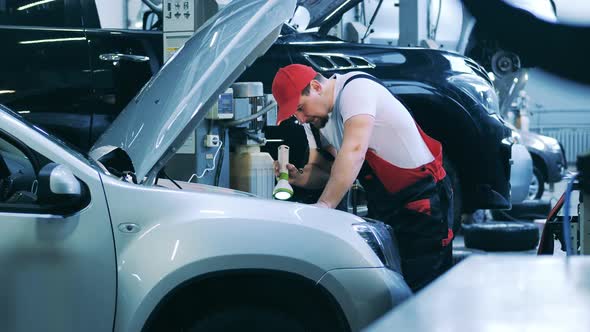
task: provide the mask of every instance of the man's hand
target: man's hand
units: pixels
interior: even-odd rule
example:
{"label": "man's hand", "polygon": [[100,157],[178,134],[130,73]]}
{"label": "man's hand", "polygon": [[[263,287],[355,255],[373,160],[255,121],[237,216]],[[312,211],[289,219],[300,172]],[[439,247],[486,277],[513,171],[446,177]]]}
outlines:
{"label": "man's hand", "polygon": [[[302,186],[301,184],[303,180],[302,171],[301,171],[292,164],[288,163],[286,167],[288,171],[289,178],[289,182],[291,185]],[[274,161],[274,165],[275,177],[278,178],[279,176],[280,170],[280,166],[278,161]]]}
{"label": "man's hand", "polygon": [[319,201],[317,203],[311,204],[312,206],[320,208],[332,208],[327,204],[323,202]]}
{"label": "man's hand", "polygon": [[[325,159],[313,148],[310,152],[308,163],[303,169],[298,169],[292,164],[288,164],[287,168],[289,176],[289,183],[292,185],[303,188],[312,189],[320,189],[324,187],[328,181],[330,173],[331,163]],[[279,177],[279,165],[278,161],[274,161],[275,176]]]}

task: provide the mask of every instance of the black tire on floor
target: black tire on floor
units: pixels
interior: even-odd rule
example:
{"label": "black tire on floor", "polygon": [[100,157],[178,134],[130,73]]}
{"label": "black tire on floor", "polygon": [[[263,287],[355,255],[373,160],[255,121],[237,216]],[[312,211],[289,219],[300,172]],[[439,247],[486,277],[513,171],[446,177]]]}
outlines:
{"label": "black tire on floor", "polygon": [[494,221],[479,224],[465,225],[463,227],[464,238],[466,247],[488,251],[519,251],[530,250],[535,249],[539,241],[539,228],[534,224],[523,222],[498,222]]}
{"label": "black tire on floor", "polygon": [[514,203],[511,210],[492,210],[492,215],[495,220],[525,221],[533,221],[536,219],[545,219],[551,210],[551,202],[547,200],[534,200],[530,201],[528,200],[520,203]]}
{"label": "black tire on floor", "polygon": [[202,331],[215,332],[238,331],[253,331],[272,332],[276,331],[295,332],[302,332],[307,330],[302,323],[290,315],[275,309],[255,307],[238,306],[236,307],[230,307],[208,314],[195,322],[187,331],[194,332]]}
{"label": "black tire on floor", "polygon": [[452,185],[453,189],[453,208],[454,218],[452,228],[453,231],[456,235],[461,229],[461,220],[463,204],[462,195],[462,190],[459,176],[456,169],[453,164],[445,154],[443,157],[443,166]]}
{"label": "black tire on floor", "polygon": [[[494,220],[504,220],[515,221],[519,221],[519,219],[517,219],[512,215],[510,210],[491,210],[491,214]],[[523,218],[519,218],[523,221],[527,221],[529,219]],[[535,220],[531,220],[529,221],[533,221]]]}

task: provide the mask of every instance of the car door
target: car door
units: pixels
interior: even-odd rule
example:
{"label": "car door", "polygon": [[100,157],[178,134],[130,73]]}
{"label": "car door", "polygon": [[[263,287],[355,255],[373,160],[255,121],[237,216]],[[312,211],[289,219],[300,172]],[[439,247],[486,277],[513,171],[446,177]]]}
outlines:
{"label": "car door", "polygon": [[38,126],[83,149],[89,149],[90,124],[91,120],[89,113],[85,111],[91,91],[90,63],[88,57],[87,41],[83,30],[79,4],[78,0],[58,0],[33,2],[29,0],[0,0],[0,39],[2,43],[2,50],[0,54],[0,103],[10,107]]}
{"label": "car door", "polygon": [[[93,94],[93,104],[92,111],[93,117],[92,142],[97,139],[150,78],[158,71],[162,64],[163,48],[162,33],[158,31],[145,31],[133,26],[138,29],[123,28],[100,16],[96,4],[93,0],[82,0],[82,5],[85,31],[89,41],[90,63],[92,68]],[[129,7],[130,1],[125,4]],[[132,1],[142,3],[137,0]]]}
{"label": "car door", "polygon": [[[2,183],[8,173],[18,179],[18,187],[0,201],[0,322],[2,331],[28,332],[33,331],[108,331],[113,329],[116,299],[116,262],[113,235],[105,197],[98,173],[91,166],[71,157],[65,150],[54,149],[54,154],[37,154],[37,147],[23,143],[0,128],[0,161],[5,167],[0,167],[0,187],[5,188]],[[43,205],[33,198],[35,185],[31,184],[31,177],[37,177],[38,168],[51,161],[55,161],[70,168],[86,189],[85,201],[66,214],[51,212],[51,205]],[[31,130],[26,135],[27,140],[43,138]],[[36,199],[43,197],[40,189]],[[0,122],[4,120],[0,112]]]}

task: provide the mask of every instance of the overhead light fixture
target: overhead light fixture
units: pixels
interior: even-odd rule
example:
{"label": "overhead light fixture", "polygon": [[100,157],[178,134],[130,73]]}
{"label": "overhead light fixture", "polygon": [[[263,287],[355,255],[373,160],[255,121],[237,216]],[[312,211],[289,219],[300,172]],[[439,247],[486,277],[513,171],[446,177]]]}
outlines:
{"label": "overhead light fixture", "polygon": [[14,94],[15,92],[15,90],[0,90],[0,94]]}
{"label": "overhead light fixture", "polygon": [[30,8],[33,7],[43,4],[55,1],[56,0],[43,0],[35,2],[34,2],[17,8],[17,11],[22,11]]}
{"label": "overhead light fixture", "polygon": [[279,176],[279,179],[273,191],[273,198],[280,200],[286,200],[290,199],[293,195],[293,189],[288,181],[289,177],[288,172],[287,165],[289,162],[289,147],[286,145],[282,145],[278,147]]}

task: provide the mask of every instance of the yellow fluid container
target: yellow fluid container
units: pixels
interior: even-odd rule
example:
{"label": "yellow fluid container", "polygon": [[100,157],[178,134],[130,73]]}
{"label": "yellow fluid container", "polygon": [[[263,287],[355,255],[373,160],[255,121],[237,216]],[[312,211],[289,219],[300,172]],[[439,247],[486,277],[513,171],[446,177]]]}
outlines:
{"label": "yellow fluid container", "polygon": [[230,188],[252,193],[262,198],[272,199],[272,194],[275,183],[273,160],[270,154],[261,152],[259,146],[239,146],[236,152],[231,154],[230,161]]}

